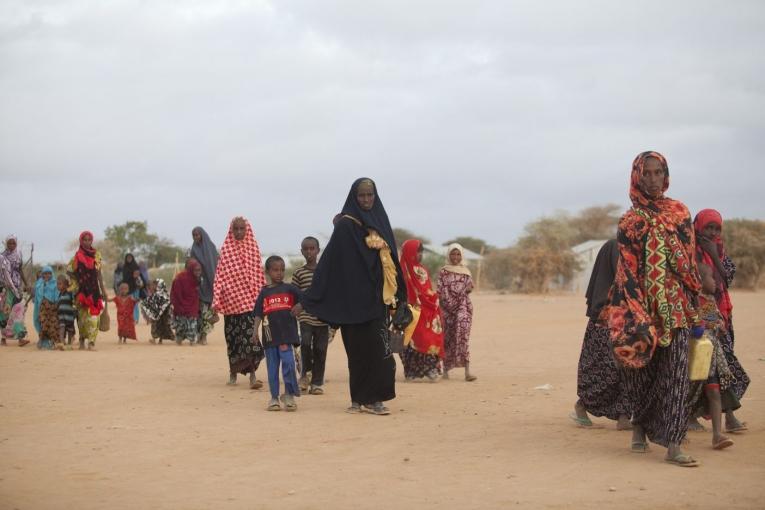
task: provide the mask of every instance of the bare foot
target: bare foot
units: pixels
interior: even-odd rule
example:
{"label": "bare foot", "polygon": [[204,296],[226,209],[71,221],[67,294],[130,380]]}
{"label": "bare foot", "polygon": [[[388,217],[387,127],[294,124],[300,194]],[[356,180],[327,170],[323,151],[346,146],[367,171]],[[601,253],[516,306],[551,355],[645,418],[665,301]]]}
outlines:
{"label": "bare foot", "polygon": [[230,376],[229,380],[227,384],[228,385],[236,385],[237,383],[237,374],[235,373],[231,373]]}
{"label": "bare foot", "polygon": [[703,432],[706,430],[704,426],[700,423],[699,423],[697,418],[691,418],[688,422],[688,430],[694,432]]}

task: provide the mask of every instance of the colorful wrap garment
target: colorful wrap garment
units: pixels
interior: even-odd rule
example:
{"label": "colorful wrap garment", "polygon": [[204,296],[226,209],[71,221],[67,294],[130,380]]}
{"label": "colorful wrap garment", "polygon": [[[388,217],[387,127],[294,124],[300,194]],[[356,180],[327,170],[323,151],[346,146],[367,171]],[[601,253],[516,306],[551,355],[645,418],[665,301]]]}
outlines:
{"label": "colorful wrap garment", "polygon": [[[716,254],[708,252],[703,248],[701,243],[697,243],[696,250],[697,261],[708,265],[712,268],[716,284],[715,299],[719,310],[726,322],[730,325],[733,306],[728,290],[728,283],[724,267],[724,262],[726,258],[726,254],[722,238],[718,236],[711,240],[716,246],[717,250]],[[717,223],[722,230],[723,222],[721,214],[717,211],[713,209],[704,209],[697,214],[694,220],[694,227],[697,238],[703,237],[703,230],[711,223]]]}
{"label": "colorful wrap garment", "polygon": [[17,298],[13,292],[8,288],[4,288],[0,293],[0,322],[1,334],[3,339],[10,338],[8,339],[23,340],[27,335],[27,330],[24,321],[26,310],[26,304],[24,300]]}
{"label": "colorful wrap garment", "polygon": [[[265,285],[265,281],[260,250],[249,222],[243,218],[234,218],[231,223],[227,235],[221,248],[221,252],[214,279],[213,292],[213,308],[219,313],[226,315],[235,315],[251,312],[261,288]],[[246,226],[245,237],[241,240],[237,240],[233,233],[233,223],[238,220],[244,221]]]}
{"label": "colorful wrap garment", "polygon": [[470,360],[469,341],[472,324],[473,306],[469,296],[474,286],[470,270],[465,266],[464,254],[460,265],[454,266],[449,262],[449,254],[455,249],[465,253],[461,245],[454,243],[447,248],[447,263],[439,272],[437,286],[440,306],[444,323],[444,370],[460,367],[465,367]]}
{"label": "colorful wrap garment", "polygon": [[444,335],[438,295],[432,288],[429,274],[427,270],[418,260],[418,253],[422,246],[421,241],[412,239],[403,243],[400,263],[407,289],[407,299],[409,304],[420,308],[420,317],[412,336],[412,342],[415,350],[423,354],[444,357]]}
{"label": "colorful wrap garment", "polygon": [[[18,299],[22,298],[23,287],[22,284],[23,257],[20,250],[17,246],[14,250],[5,249],[0,255],[0,286],[9,289]],[[16,235],[8,235],[5,240],[6,246],[10,240],[18,243]]]}
{"label": "colorful wrap garment", "polygon": [[[633,205],[621,218],[618,228],[619,259],[614,283],[609,294],[608,302],[601,314],[601,318],[608,326],[616,358],[624,367],[645,368],[658,346],[666,347],[671,343],[675,330],[691,328],[700,322],[693,302],[700,289],[695,256],[695,238],[689,212],[684,203],[663,196],[669,185],[669,170],[665,158],[657,152],[643,152],[633,162],[629,195]],[[664,168],[665,174],[662,196],[652,199],[641,190],[640,182],[646,158],[656,158]]]}
{"label": "colorful wrap garment", "polygon": [[135,340],[137,339],[134,316],[134,310],[137,300],[131,295],[129,294],[125,296],[115,296],[113,300],[117,310],[118,334],[119,337]]}
{"label": "colorful wrap garment", "polygon": [[98,323],[99,317],[105,306],[99,283],[99,278],[101,267],[101,253],[92,248],[85,248],[82,243],[85,236],[93,237],[91,232],[85,231],[80,234],[80,247],[71,261],[68,268],[71,279],[69,291],[75,294],[75,298],[78,318],[78,327],[80,334],[80,340],[86,340],[90,343],[95,343],[98,332]]}
{"label": "colorful wrap garment", "polygon": [[[45,266],[41,272],[41,277],[35,283],[33,323],[39,335],[43,330],[40,317],[43,303],[46,302],[56,305],[59,297],[59,292],[53,270],[51,266]],[[55,322],[57,325],[57,313],[54,306],[54,314]],[[48,273],[51,277],[47,280],[42,276]],[[52,337],[46,336],[47,339],[53,339]]]}

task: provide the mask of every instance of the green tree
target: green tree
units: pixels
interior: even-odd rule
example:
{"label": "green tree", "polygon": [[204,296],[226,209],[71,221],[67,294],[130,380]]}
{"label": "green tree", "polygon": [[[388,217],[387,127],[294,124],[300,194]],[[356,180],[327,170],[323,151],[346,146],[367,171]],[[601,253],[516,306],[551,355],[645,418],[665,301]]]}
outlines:
{"label": "green tree", "polygon": [[615,237],[618,223],[621,215],[621,206],[614,204],[609,204],[602,206],[595,206],[586,208],[582,210],[570,219],[570,225],[576,232],[572,240],[573,246],[586,241],[598,239],[611,239]]}
{"label": "green tree", "polygon": [[394,239],[396,240],[397,248],[400,248],[403,243],[404,242],[409,239],[416,239],[420,240],[424,244],[430,244],[430,239],[424,236],[418,235],[407,229],[406,228],[393,228]]}
{"label": "green tree", "polygon": [[131,253],[137,258],[147,258],[151,255],[158,240],[158,235],[148,232],[148,222],[129,221],[122,225],[113,225],[105,229],[105,240],[110,241],[121,254]]}
{"label": "green tree", "polygon": [[176,259],[182,262],[185,260],[185,250],[174,243],[174,242],[167,238],[161,237],[154,243],[148,257],[152,266],[155,267],[159,266],[165,263],[174,263]]}

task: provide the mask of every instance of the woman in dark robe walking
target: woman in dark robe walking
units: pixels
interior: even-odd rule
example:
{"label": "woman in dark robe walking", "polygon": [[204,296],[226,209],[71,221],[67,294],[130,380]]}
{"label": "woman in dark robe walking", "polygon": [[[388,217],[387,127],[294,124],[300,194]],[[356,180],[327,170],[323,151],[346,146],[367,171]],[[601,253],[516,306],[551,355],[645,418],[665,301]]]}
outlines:
{"label": "woman in dark robe walking", "polygon": [[205,230],[197,225],[192,231],[193,243],[188,255],[198,261],[202,268],[202,278],[199,285],[200,313],[198,322],[199,332],[198,344],[207,346],[207,335],[212,331],[214,323],[217,322],[217,315],[213,313],[211,307],[213,300],[213,286],[219,255],[216,247]]}
{"label": "woman in dark robe walking", "polygon": [[389,344],[389,313],[392,306],[406,306],[406,288],[400,266],[393,231],[374,182],[366,177],[354,181],[341,213],[336,219],[333,234],[317,266],[311,287],[306,291],[303,304],[306,311],[333,326],[339,326],[348,358],[351,405],[347,412],[355,413],[366,411],[379,415],[390,414],[383,402],[395,398],[395,374],[396,366]]}
{"label": "woman in dark robe walking", "polygon": [[610,288],[613,283],[619,255],[617,241],[613,239],[606,242],[599,251],[595,261],[586,293],[587,315],[589,319],[586,329],[580,355],[577,377],[577,391],[578,399],[575,405],[575,412],[570,416],[578,425],[589,427],[592,423],[587,413],[600,417],[604,416],[612,420],[617,420],[617,430],[631,430],[630,417],[631,411],[622,369],[616,365],[612,352],[613,348],[609,336],[608,328],[599,319],[600,312],[607,301]]}

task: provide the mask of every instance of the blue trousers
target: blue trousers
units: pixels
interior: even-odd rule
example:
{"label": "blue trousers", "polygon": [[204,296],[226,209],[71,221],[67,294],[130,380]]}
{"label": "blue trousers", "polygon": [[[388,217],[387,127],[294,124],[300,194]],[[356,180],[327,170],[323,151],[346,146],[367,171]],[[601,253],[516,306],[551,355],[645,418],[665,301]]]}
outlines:
{"label": "blue trousers", "polygon": [[272,398],[277,399],[279,396],[280,387],[279,370],[280,364],[282,371],[286,394],[298,396],[300,395],[296,372],[296,366],[293,347],[289,344],[286,350],[281,351],[278,346],[265,347],[269,387]]}

